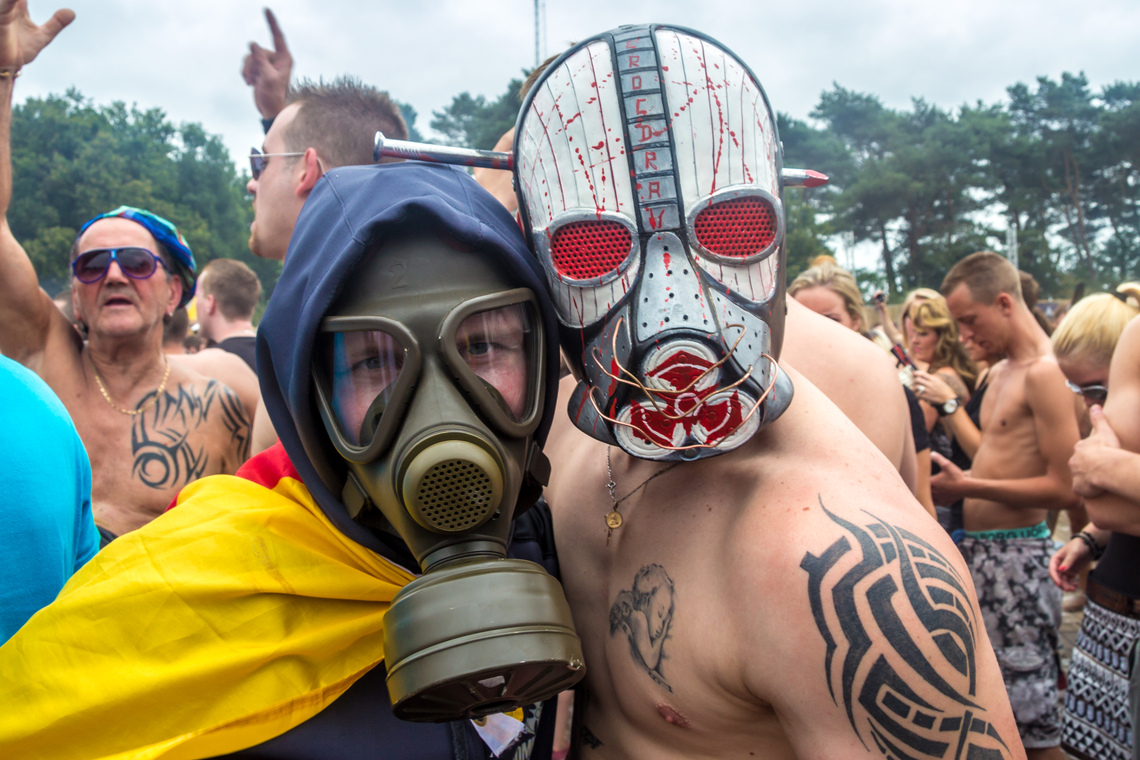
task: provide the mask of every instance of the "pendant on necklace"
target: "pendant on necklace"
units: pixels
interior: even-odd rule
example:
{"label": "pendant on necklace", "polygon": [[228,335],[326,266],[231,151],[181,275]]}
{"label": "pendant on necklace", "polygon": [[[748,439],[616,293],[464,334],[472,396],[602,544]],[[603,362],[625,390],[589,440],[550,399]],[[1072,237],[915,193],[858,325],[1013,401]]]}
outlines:
{"label": "pendant on necklace", "polygon": [[608,512],[604,518],[609,529],[615,529],[620,527],[623,523],[623,519],[620,513],[616,509]]}

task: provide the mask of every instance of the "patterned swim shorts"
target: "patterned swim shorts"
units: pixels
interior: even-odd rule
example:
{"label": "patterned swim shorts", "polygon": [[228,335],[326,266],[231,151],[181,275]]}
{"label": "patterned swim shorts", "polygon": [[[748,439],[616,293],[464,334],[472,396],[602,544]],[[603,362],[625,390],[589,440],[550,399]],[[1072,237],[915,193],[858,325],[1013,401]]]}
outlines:
{"label": "patterned swim shorts", "polygon": [[981,539],[968,534],[957,543],[973,578],[985,627],[998,660],[1024,747],[1031,749],[1059,746],[1061,736],[1061,723],[1058,702],[1058,631],[1061,621],[1061,590],[1049,579],[1048,564],[1054,545],[1049,538],[1015,538]]}

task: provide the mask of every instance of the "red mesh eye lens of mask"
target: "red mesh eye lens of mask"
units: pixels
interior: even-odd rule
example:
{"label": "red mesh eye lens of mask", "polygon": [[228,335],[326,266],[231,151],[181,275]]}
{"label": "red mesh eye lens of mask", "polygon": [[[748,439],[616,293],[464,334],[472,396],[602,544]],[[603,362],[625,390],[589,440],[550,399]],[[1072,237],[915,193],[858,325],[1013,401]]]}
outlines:
{"label": "red mesh eye lens of mask", "polygon": [[628,228],[618,222],[605,220],[586,220],[569,223],[558,228],[551,239],[551,254],[556,271],[561,275],[570,279],[581,280],[597,278],[614,271],[629,256],[631,248],[631,234]]}
{"label": "red mesh eye lens of mask", "polygon": [[776,237],[777,229],[777,216],[770,202],[761,197],[750,196],[715,203],[705,208],[697,215],[694,226],[698,242],[708,251],[724,257],[743,258],[754,255],[769,247]]}

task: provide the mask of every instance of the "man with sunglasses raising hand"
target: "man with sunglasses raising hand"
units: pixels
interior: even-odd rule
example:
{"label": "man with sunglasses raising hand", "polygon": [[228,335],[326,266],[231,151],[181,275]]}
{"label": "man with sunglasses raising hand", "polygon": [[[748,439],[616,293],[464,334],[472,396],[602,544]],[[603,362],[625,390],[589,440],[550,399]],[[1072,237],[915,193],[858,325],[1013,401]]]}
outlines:
{"label": "man with sunglasses raising hand", "polygon": [[86,222],[72,248],[72,298],[76,319],[87,331],[86,341],[39,286],[33,266],[8,226],[6,216],[12,193],[10,142],[12,88],[17,75],[75,17],[71,10],[59,10],[42,27],[31,22],[25,0],[1,0],[0,5],[0,214],[0,351],[38,373],[64,402],[92,460],[92,509],[105,540],[143,526],[160,513],[184,485],[206,475],[234,472],[248,454],[249,424],[240,401],[230,388],[168,361],[160,348],[164,321],[193,296],[195,259],[173,224],[146,211],[124,206]]}

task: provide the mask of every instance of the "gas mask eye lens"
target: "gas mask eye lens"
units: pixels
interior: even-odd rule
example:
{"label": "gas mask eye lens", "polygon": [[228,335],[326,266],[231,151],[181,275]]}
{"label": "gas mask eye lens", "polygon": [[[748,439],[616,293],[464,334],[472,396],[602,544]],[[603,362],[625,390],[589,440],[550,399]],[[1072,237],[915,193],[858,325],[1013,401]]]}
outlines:
{"label": "gas mask eye lens", "polygon": [[629,228],[615,221],[603,220],[584,220],[569,223],[559,227],[552,237],[550,249],[554,267],[561,276],[576,280],[594,279],[605,275],[617,269],[631,254],[632,237]]}
{"label": "gas mask eye lens", "polygon": [[331,368],[331,405],[339,427],[346,440],[355,445],[367,445],[375,433],[405,362],[406,352],[395,337],[378,329],[323,333],[319,338],[325,357],[324,366]]}
{"label": "gas mask eye lens", "polygon": [[777,235],[777,215],[771,203],[759,196],[748,196],[713,203],[700,211],[693,223],[695,234],[700,245],[712,253],[729,258],[745,258],[758,254],[771,246]]}
{"label": "gas mask eye lens", "polygon": [[535,319],[529,304],[513,304],[501,308],[478,312],[467,317],[460,323],[455,336],[457,353],[466,366],[499,396],[498,400],[514,421],[520,421],[526,413],[531,393],[532,376],[531,365],[534,360],[532,346]]}

